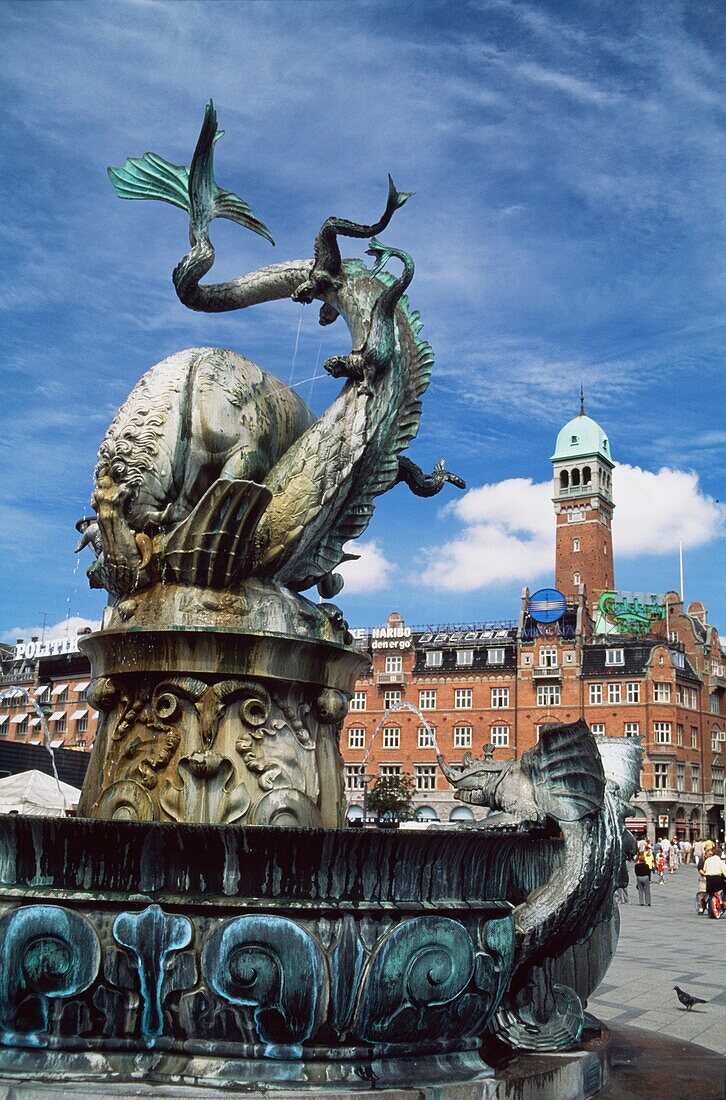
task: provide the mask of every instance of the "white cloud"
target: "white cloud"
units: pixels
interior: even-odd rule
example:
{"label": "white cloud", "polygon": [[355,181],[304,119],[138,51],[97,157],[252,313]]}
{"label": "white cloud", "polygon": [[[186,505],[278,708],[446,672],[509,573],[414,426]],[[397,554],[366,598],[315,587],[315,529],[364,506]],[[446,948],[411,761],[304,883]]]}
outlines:
{"label": "white cloud", "polygon": [[[470,490],[463,498],[447,506],[444,513],[463,521],[464,530],[449,541],[427,552],[428,564],[422,576],[423,583],[440,590],[468,592],[515,580],[528,584],[553,572],[555,522],[551,500],[552,482],[535,483],[530,479],[510,479]],[[682,539],[684,547],[702,546],[723,534],[726,509],[701,491],[696,473],[664,467],[654,473],[631,465],[618,465],[613,476],[613,489],[616,506],[613,533],[615,558],[671,553]]]}
{"label": "white cloud", "polygon": [[364,543],[348,543],[345,548],[347,552],[359,554],[360,558],[356,561],[344,562],[337,570],[345,577],[345,592],[351,595],[377,591],[387,587],[396,568],[385,556],[376,540]]}
{"label": "white cloud", "polygon": [[0,641],[12,644],[19,640],[27,641],[33,637],[49,639],[61,639],[70,638],[74,639],[81,630],[88,628],[95,630],[100,629],[100,622],[78,616],[73,616],[52,625],[27,627],[18,626],[10,628],[0,636]]}

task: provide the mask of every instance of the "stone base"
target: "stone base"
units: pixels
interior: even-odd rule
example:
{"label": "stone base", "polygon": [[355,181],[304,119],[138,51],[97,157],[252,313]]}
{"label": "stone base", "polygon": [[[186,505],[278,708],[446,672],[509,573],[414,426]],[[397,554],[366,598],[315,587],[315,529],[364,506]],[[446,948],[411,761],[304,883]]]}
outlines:
{"label": "stone base", "polygon": [[325,1095],[326,1100],[354,1100],[374,1089],[379,1100],[588,1100],[607,1082],[609,1073],[609,1033],[604,1028],[584,1041],[580,1051],[566,1054],[518,1056],[496,1070],[484,1065],[475,1052],[366,1063],[322,1062],[314,1079],[313,1067],[257,1060],[236,1060],[156,1054],[50,1052],[33,1050],[0,1053],[0,1100],[65,1100],[103,1096],[130,1098],[152,1096],[157,1100],[243,1096],[251,1100],[297,1100]]}

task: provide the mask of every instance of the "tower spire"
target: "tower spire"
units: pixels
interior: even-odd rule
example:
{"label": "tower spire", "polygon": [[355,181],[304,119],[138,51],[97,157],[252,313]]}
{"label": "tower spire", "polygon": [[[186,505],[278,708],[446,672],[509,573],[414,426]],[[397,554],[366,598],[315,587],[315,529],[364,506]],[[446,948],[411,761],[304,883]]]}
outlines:
{"label": "tower spire", "polygon": [[581,381],[580,394],[580,407],[579,416],[585,416],[584,397],[584,389]]}

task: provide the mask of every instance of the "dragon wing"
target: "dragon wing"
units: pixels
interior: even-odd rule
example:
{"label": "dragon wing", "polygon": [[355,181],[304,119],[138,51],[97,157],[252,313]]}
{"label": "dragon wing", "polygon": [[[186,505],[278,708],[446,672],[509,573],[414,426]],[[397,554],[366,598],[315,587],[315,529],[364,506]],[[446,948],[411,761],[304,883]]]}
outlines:
{"label": "dragon wing", "polygon": [[559,821],[575,821],[600,809],[604,802],[606,784],[602,760],[594,738],[585,722],[580,720],[575,723],[545,727],[542,731],[537,746],[523,755],[522,766],[530,770],[534,786],[537,805],[541,812]]}

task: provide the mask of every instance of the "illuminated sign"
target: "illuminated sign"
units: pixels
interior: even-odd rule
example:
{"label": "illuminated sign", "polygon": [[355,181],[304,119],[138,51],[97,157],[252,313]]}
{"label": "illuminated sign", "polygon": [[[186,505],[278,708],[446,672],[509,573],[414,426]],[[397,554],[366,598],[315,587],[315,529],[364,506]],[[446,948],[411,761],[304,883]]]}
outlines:
{"label": "illuminated sign", "polygon": [[662,596],[615,592],[603,592],[599,600],[595,620],[595,633],[600,634],[638,634],[645,635],[649,633],[654,622],[663,621],[667,615]]}
{"label": "illuminated sign", "polygon": [[77,638],[66,637],[61,639],[49,639],[19,643],[15,647],[15,660],[26,659],[30,660],[42,657],[56,656],[79,652],[78,642]]}
{"label": "illuminated sign", "polygon": [[539,590],[531,595],[529,602],[529,614],[537,623],[554,623],[564,616],[567,606],[565,596],[557,590],[548,588]]}
{"label": "illuminated sign", "polygon": [[404,626],[399,626],[395,627],[388,627],[374,628],[371,633],[371,645],[373,649],[406,649],[411,647],[412,643],[412,631],[410,627]]}

